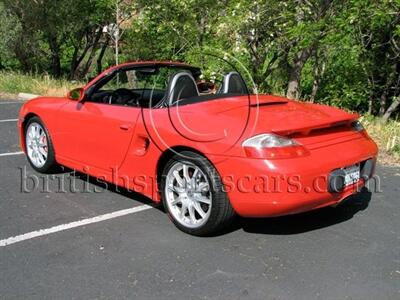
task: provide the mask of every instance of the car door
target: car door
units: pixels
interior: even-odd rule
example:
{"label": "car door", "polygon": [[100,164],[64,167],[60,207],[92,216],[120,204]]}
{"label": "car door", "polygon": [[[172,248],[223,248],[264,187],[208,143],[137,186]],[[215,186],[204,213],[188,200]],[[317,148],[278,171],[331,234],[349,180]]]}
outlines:
{"label": "car door", "polygon": [[59,112],[59,131],[57,134],[58,148],[59,150],[57,154],[63,158],[81,163],[83,166],[100,168],[110,171],[120,166],[125,157],[135,129],[136,122],[142,109],[135,107],[123,106],[90,102],[91,101],[81,102],[69,100]]}

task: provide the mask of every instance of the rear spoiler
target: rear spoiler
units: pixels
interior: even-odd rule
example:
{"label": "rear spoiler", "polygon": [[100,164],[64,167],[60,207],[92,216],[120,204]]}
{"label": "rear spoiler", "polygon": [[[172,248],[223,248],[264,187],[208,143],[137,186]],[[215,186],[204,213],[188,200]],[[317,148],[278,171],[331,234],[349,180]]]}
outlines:
{"label": "rear spoiler", "polygon": [[266,101],[268,102],[264,102],[254,103],[250,104],[250,107],[258,107],[274,105],[279,105],[288,103],[288,101]]}
{"label": "rear spoiler", "polygon": [[284,97],[273,95],[251,95],[250,102],[250,106],[253,107],[265,106],[272,105],[285,104],[289,102],[290,100]]}
{"label": "rear spoiler", "polygon": [[293,128],[270,130],[273,132],[282,135],[295,135],[293,134],[309,135],[311,131],[315,131],[316,130],[332,128],[344,126],[348,126],[350,127],[353,122],[359,118],[359,114],[355,113],[353,114],[349,114],[347,118],[338,118],[324,122],[322,122],[306,125],[299,127]]}

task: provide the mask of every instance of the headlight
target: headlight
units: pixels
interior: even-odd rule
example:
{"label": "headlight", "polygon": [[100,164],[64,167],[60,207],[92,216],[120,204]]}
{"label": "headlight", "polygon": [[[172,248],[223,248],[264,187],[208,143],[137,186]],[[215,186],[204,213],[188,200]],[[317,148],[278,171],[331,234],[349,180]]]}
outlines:
{"label": "headlight", "polygon": [[353,129],[354,130],[358,132],[364,131],[365,129],[359,120],[355,120],[357,121],[353,121],[351,124],[351,125]]}
{"label": "headlight", "polygon": [[307,155],[308,151],[300,144],[294,140],[283,136],[276,135],[276,134],[269,133],[267,134],[261,134],[245,140],[242,144],[246,154],[248,157],[257,158],[274,159],[289,158]]}

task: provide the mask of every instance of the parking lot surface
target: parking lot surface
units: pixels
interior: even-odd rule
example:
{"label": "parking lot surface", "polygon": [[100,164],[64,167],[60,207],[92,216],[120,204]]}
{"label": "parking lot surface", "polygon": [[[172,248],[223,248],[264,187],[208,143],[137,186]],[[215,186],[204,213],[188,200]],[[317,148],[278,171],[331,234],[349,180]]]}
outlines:
{"label": "parking lot surface", "polygon": [[[205,238],[189,236],[176,229],[160,207],[147,207],[150,199],[113,187],[108,189],[83,175],[64,172],[47,177],[41,176],[30,168],[25,157],[15,152],[19,151],[16,119],[21,103],[10,100],[0,106],[0,299],[262,299],[400,299],[400,168],[378,166],[377,172],[381,179],[381,192],[373,193],[364,191],[338,208],[328,208],[292,216],[269,219],[238,219],[230,230],[218,236]],[[45,186],[34,188],[34,178],[39,178],[39,185],[45,182]],[[8,244],[10,237],[21,236],[18,242]],[[73,223],[81,220],[90,220],[85,223]],[[130,213],[118,216],[121,211]]]}

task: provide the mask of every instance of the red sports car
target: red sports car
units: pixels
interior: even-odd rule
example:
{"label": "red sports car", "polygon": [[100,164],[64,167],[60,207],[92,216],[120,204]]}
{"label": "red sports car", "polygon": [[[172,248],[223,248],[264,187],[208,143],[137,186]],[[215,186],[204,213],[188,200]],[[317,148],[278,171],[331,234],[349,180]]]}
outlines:
{"label": "red sports car", "polygon": [[[207,93],[199,92],[200,69],[183,63],[167,62],[133,62],[110,68],[92,80],[84,88],[72,90],[65,98],[41,97],[25,103],[20,112],[19,123],[21,146],[33,168],[42,173],[51,172],[57,166],[62,165],[143,194],[163,204],[173,223],[184,232],[196,235],[206,235],[216,232],[229,223],[235,215],[250,217],[268,217],[298,213],[326,206],[334,206],[363,186],[374,172],[378,148],[357,119],[358,115],[327,106],[294,101],[279,96],[250,94],[244,80],[239,73],[232,71],[223,75],[218,89],[208,89]],[[202,86],[213,86],[202,82]]]}

